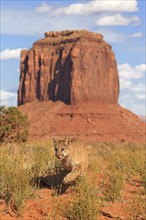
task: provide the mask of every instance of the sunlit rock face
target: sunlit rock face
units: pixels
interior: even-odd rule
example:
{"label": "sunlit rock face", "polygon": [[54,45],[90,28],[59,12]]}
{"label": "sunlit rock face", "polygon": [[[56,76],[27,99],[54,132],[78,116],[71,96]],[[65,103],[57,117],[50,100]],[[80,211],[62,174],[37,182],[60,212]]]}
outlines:
{"label": "sunlit rock face", "polygon": [[54,102],[59,100],[67,104],[94,103],[117,104],[119,93],[119,79],[115,57],[110,45],[104,41],[102,35],[84,30],[72,31],[50,32],[45,33],[45,38],[35,42],[30,50],[23,50],[21,54],[21,66],[20,64],[21,71],[19,88],[18,93],[18,105],[20,105],[37,100],[42,101],[52,100]]}

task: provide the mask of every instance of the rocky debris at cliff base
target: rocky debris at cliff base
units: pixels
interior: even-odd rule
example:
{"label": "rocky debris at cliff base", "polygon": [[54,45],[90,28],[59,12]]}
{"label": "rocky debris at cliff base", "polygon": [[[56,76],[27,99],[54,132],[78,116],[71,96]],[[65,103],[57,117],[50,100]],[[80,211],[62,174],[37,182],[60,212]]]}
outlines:
{"label": "rocky debris at cliff base", "polygon": [[78,137],[82,138],[87,141],[110,142],[136,142],[145,143],[145,123],[140,120],[138,116],[127,110],[123,108],[118,105],[109,105],[95,104],[91,103],[90,105],[83,104],[79,106],[78,105],[74,106],[67,105],[59,101],[54,103],[50,101],[44,102],[40,102],[36,101],[20,106],[19,108],[23,113],[28,115],[29,123],[29,140],[41,140],[46,141],[55,136],[62,137],[66,136],[73,137]]}

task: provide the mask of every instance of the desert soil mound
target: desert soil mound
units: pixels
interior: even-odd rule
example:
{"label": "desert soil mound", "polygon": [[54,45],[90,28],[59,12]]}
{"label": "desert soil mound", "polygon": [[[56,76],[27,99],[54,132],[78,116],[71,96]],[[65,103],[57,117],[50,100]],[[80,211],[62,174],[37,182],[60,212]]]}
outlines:
{"label": "desert soil mound", "polygon": [[90,104],[71,105],[67,105],[60,101],[56,102],[46,101],[48,102],[42,102],[36,101],[20,106],[19,108],[23,113],[28,115],[29,123],[29,140],[38,140],[46,141],[53,137],[67,136],[72,137],[79,137],[85,140],[103,142],[103,141],[110,142],[118,142],[122,141],[129,142],[139,142],[144,143],[146,138],[145,133],[145,123],[137,116],[131,112],[125,109],[118,105],[114,105]]}

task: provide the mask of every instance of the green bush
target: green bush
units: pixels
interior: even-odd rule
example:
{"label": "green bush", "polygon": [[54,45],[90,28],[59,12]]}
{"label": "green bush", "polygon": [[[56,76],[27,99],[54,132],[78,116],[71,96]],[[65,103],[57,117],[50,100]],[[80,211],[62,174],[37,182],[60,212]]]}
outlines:
{"label": "green bush", "polygon": [[0,109],[0,143],[9,143],[18,142],[16,143],[24,142],[27,140],[28,132],[28,125],[27,116],[25,116],[15,107],[9,107],[1,106]]}

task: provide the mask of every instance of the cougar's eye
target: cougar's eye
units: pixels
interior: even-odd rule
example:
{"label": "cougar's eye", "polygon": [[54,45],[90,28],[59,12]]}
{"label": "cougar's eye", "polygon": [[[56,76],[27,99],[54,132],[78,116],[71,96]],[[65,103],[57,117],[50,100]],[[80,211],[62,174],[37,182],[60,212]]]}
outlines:
{"label": "cougar's eye", "polygon": [[57,148],[55,148],[56,153],[57,152]]}
{"label": "cougar's eye", "polygon": [[64,151],[65,149],[66,148],[62,148],[61,151]]}

